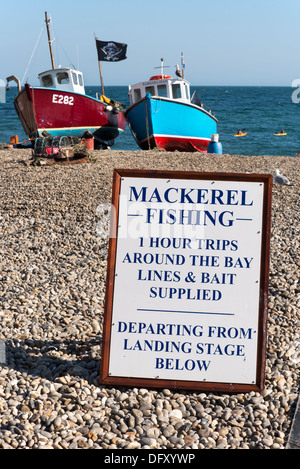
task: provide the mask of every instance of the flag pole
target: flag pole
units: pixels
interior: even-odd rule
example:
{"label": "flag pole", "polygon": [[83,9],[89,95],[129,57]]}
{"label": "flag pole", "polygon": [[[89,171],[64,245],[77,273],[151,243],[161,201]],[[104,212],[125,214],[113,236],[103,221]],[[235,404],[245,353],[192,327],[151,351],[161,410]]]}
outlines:
{"label": "flag pole", "polygon": [[[104,86],[103,79],[102,75],[101,62],[102,61],[98,60],[99,67],[100,79],[101,83],[102,95],[106,94],[104,92]],[[95,41],[99,40],[98,39],[95,34],[94,32],[95,37]],[[97,45],[96,43],[96,47],[97,49]]]}

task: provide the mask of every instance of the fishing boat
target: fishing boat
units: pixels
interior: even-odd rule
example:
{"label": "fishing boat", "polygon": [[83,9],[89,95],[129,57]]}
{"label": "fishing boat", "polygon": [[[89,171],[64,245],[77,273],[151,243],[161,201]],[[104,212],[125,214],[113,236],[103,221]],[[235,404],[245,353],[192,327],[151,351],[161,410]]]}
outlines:
{"label": "fishing boat", "polygon": [[148,80],[129,86],[129,106],[124,113],[132,134],[141,149],[152,149],[157,147],[169,151],[207,152],[207,147],[211,139],[211,135],[217,133],[217,120],[213,113],[200,100],[196,91],[191,97],[190,84],[184,77],[184,63],[182,54],[181,59],[181,71],[177,65],[176,78],[164,74],[164,66],[161,58],[160,75],[154,75]]}
{"label": "fishing boat", "polygon": [[52,44],[47,13],[45,13],[45,19],[47,30],[52,68],[37,75],[41,86],[31,86],[27,82],[22,90],[19,81],[14,75],[7,78],[7,82],[14,80],[18,85],[18,93],[14,101],[15,108],[25,132],[31,140],[44,135],[81,137],[88,134],[94,136],[95,146],[109,146],[113,144],[115,139],[124,131],[126,124],[122,105],[108,98],[102,93],[93,97],[86,94],[83,75],[80,71],[70,68],[55,67],[52,49]]}

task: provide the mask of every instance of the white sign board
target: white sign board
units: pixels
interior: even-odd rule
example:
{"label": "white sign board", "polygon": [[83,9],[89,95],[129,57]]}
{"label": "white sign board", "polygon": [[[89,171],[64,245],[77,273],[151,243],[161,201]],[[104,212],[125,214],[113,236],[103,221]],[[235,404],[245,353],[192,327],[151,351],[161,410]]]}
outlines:
{"label": "white sign board", "polygon": [[121,170],[115,174],[115,237],[111,239],[108,275],[101,380],[106,383],[132,383],[146,385],[207,389],[257,389],[262,387],[263,356],[265,345],[266,293],[268,261],[269,225],[265,220],[270,218],[270,176],[196,173],[170,173]]}

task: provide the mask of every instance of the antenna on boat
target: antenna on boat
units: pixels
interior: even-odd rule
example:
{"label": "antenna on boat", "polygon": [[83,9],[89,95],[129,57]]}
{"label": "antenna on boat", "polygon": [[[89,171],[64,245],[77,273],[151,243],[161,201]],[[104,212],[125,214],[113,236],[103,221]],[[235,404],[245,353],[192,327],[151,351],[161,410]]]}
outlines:
{"label": "antenna on boat", "polygon": [[183,80],[184,78],[184,74],[185,66],[183,52],[181,54],[181,61],[182,75]]}
{"label": "antenna on boat", "polygon": [[52,42],[50,32],[49,23],[50,25],[50,19],[48,19],[47,12],[45,12],[45,21],[47,29],[48,40],[50,53],[51,60],[52,66],[53,71],[55,69],[54,56],[53,58]]}
{"label": "antenna on boat", "polygon": [[[165,59],[161,58],[161,63],[160,67],[155,67],[155,69],[156,69],[160,68],[161,70],[161,75],[163,78],[164,72],[163,74],[164,66],[164,60]],[[164,68],[169,68],[169,66],[167,66]]]}

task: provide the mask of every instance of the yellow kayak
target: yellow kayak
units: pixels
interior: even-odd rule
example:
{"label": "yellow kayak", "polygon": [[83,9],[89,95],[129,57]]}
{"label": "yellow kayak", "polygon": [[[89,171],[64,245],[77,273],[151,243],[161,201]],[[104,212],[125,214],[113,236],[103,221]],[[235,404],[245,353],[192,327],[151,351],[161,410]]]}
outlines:
{"label": "yellow kayak", "polygon": [[288,134],[286,133],[274,133],[275,136],[281,136],[282,135],[283,136]]}
{"label": "yellow kayak", "polygon": [[247,132],[243,132],[245,133],[238,134],[234,134],[234,137],[240,137],[248,135],[247,134]]}

